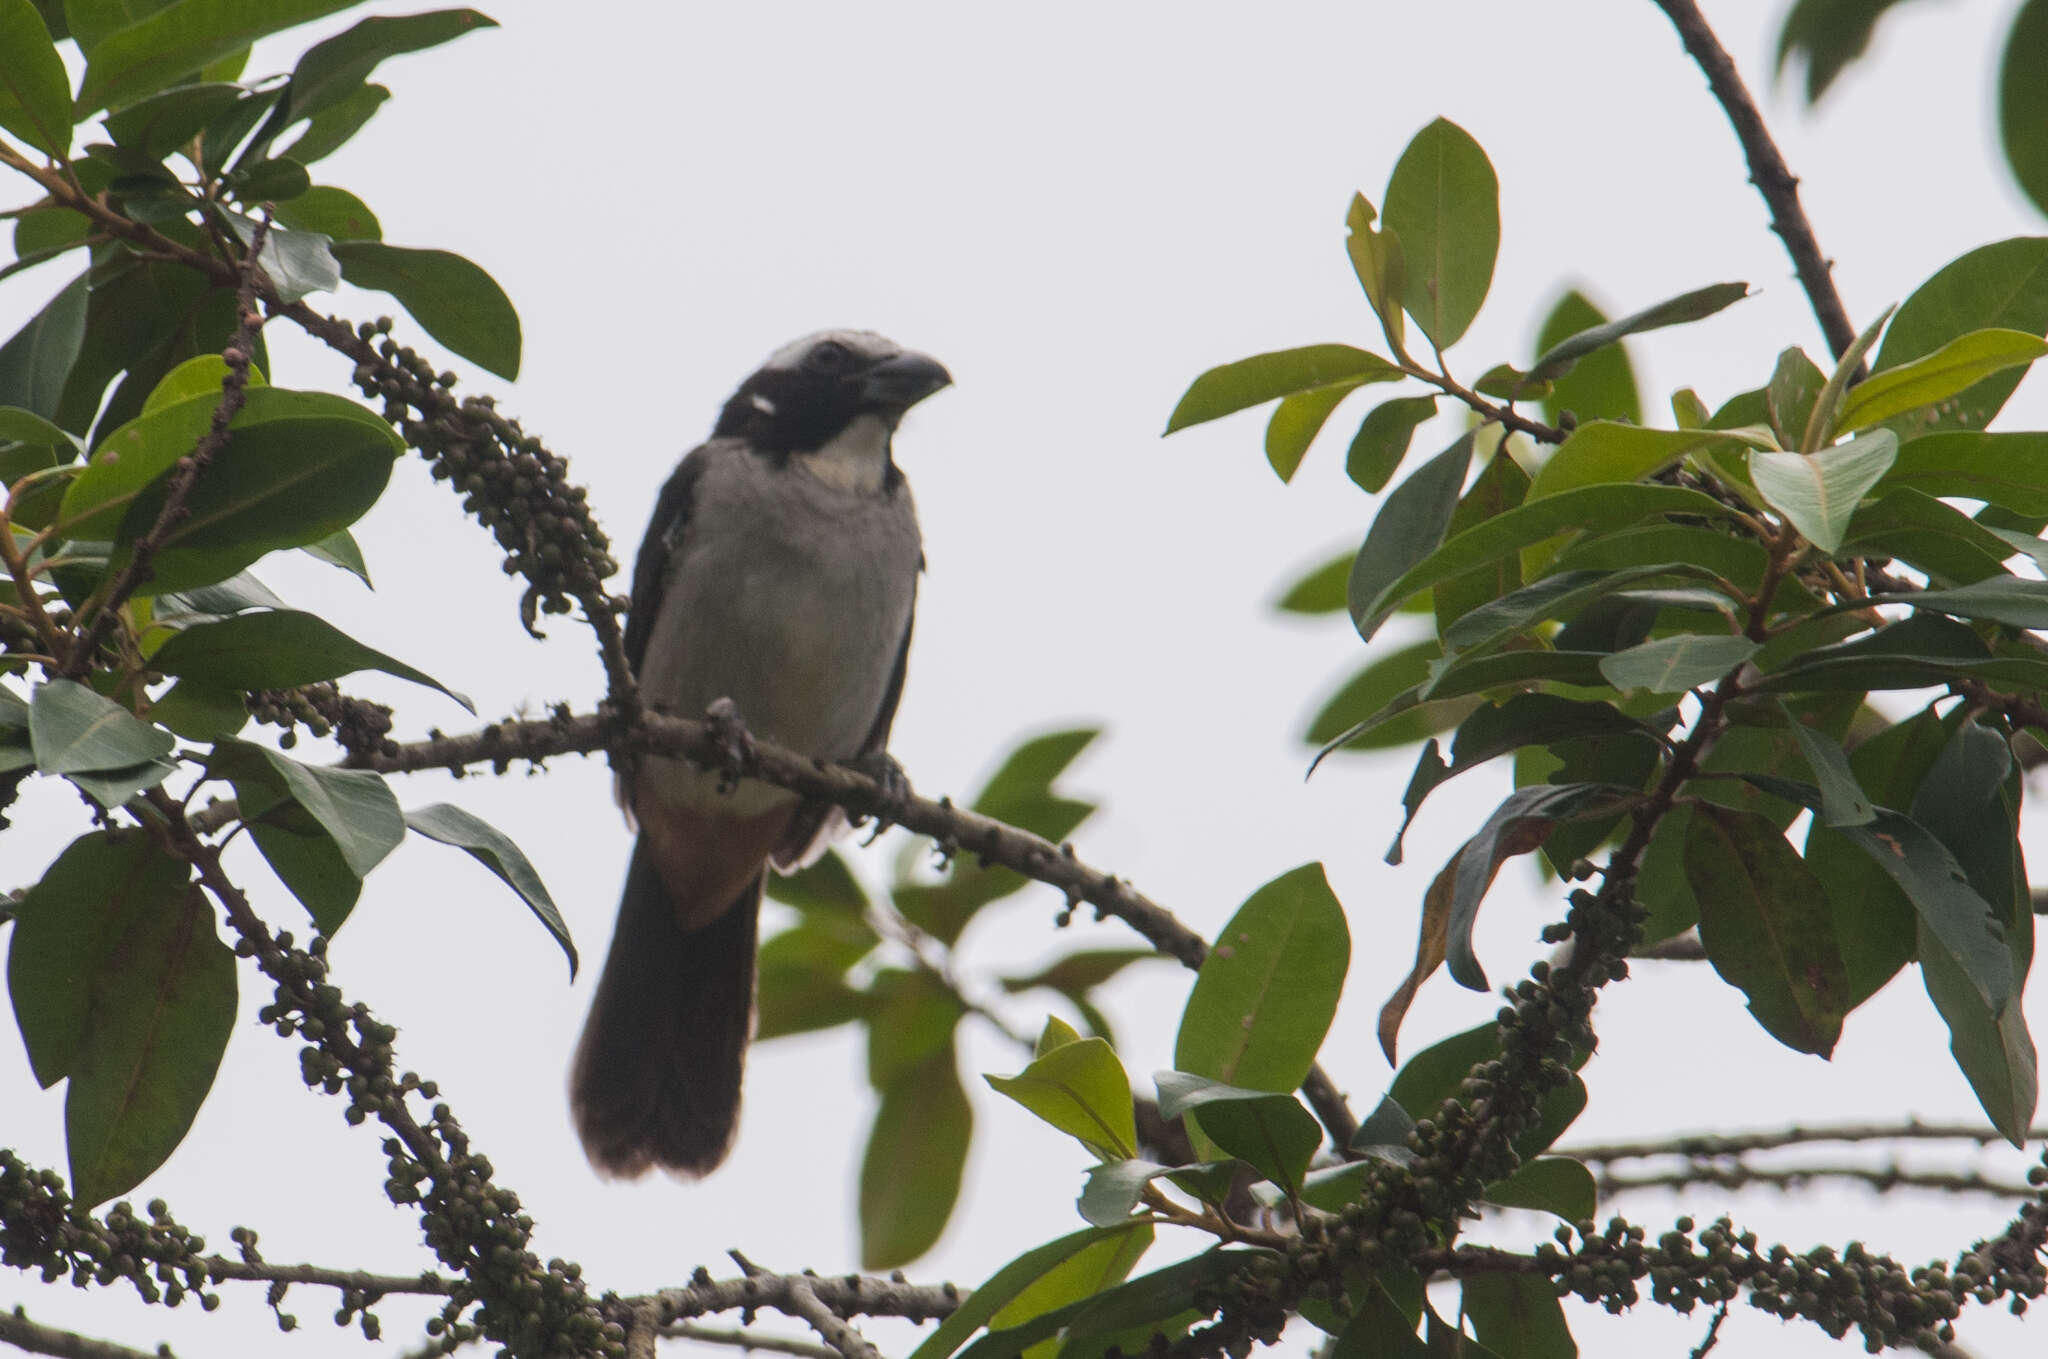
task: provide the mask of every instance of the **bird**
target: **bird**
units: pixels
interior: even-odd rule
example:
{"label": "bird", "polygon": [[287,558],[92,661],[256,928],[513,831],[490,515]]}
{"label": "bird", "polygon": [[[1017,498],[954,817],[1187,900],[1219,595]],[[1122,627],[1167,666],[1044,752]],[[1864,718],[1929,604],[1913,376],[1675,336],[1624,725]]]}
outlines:
{"label": "bird", "polygon": [[[682,716],[737,715],[746,733],[820,759],[856,764],[900,796],[909,786],[885,749],[905,680],[923,546],[909,487],[893,456],[893,438],[906,412],[953,381],[942,363],[866,330],[822,330],[781,347],[725,401],[710,438],[684,456],[660,492],[636,561],[623,644],[646,709]],[[618,797],[636,834],[609,953],[573,1063],[569,1090],[574,1121],[590,1164],[604,1178],[637,1178],[656,1168],[692,1180],[724,1161],[737,1130],[745,1055],[753,1029],[757,919],[768,869],[790,873],[814,860],[846,822],[841,810],[754,780],[732,780],[679,759],[648,755],[619,779]]]}

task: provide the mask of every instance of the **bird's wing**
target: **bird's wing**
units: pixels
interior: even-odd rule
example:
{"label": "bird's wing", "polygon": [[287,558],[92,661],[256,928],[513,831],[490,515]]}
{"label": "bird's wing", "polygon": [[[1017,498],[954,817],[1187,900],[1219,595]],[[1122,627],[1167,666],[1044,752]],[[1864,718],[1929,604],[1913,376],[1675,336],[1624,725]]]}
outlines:
{"label": "bird's wing", "polygon": [[642,671],[646,652],[660,608],[670,561],[680,550],[689,522],[695,487],[709,461],[708,445],[701,445],[683,458],[660,492],[636,560],[624,644],[627,658],[636,676]]}

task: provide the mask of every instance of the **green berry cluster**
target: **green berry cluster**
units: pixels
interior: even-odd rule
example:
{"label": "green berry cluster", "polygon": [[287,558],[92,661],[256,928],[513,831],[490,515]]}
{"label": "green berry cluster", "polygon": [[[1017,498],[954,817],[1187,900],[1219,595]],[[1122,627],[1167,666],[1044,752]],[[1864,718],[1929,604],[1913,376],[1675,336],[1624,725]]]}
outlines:
{"label": "green berry cluster", "polygon": [[354,756],[396,754],[397,744],[391,738],[393,711],[389,706],[347,696],[330,680],[291,689],[261,689],[245,695],[246,708],[258,722],[283,728],[278,745],[289,750],[297,744],[297,727],[302,726],[316,739],[333,735],[338,744]]}
{"label": "green berry cluster", "polygon": [[107,1286],[126,1279],[147,1303],[179,1306],[190,1297],[209,1312],[220,1304],[203,1250],[206,1242],[173,1220],[161,1199],[148,1204],[146,1220],[123,1200],[100,1218],[91,1217],[67,1194],[62,1177],[52,1170],[31,1168],[10,1150],[0,1150],[0,1266],[39,1271],[46,1284],[68,1276],[75,1287]]}

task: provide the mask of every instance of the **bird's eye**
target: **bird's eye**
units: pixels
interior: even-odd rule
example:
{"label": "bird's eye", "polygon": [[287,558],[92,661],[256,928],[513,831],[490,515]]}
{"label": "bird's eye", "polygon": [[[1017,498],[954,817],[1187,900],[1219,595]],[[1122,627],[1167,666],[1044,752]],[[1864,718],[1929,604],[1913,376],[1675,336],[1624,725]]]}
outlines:
{"label": "bird's eye", "polygon": [[836,371],[844,367],[850,357],[850,351],[842,344],[836,341],[826,340],[813,347],[807,357],[807,366],[817,370],[829,372]]}

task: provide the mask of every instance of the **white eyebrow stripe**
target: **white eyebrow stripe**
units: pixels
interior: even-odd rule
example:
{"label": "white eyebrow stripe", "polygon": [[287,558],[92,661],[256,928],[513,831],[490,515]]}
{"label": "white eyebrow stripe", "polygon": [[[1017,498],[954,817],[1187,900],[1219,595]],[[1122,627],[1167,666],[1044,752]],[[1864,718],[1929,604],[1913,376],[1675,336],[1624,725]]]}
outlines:
{"label": "white eyebrow stripe", "polygon": [[772,416],[777,413],[776,404],[766,396],[760,393],[753,393],[749,395],[749,403],[758,411],[766,415]]}

